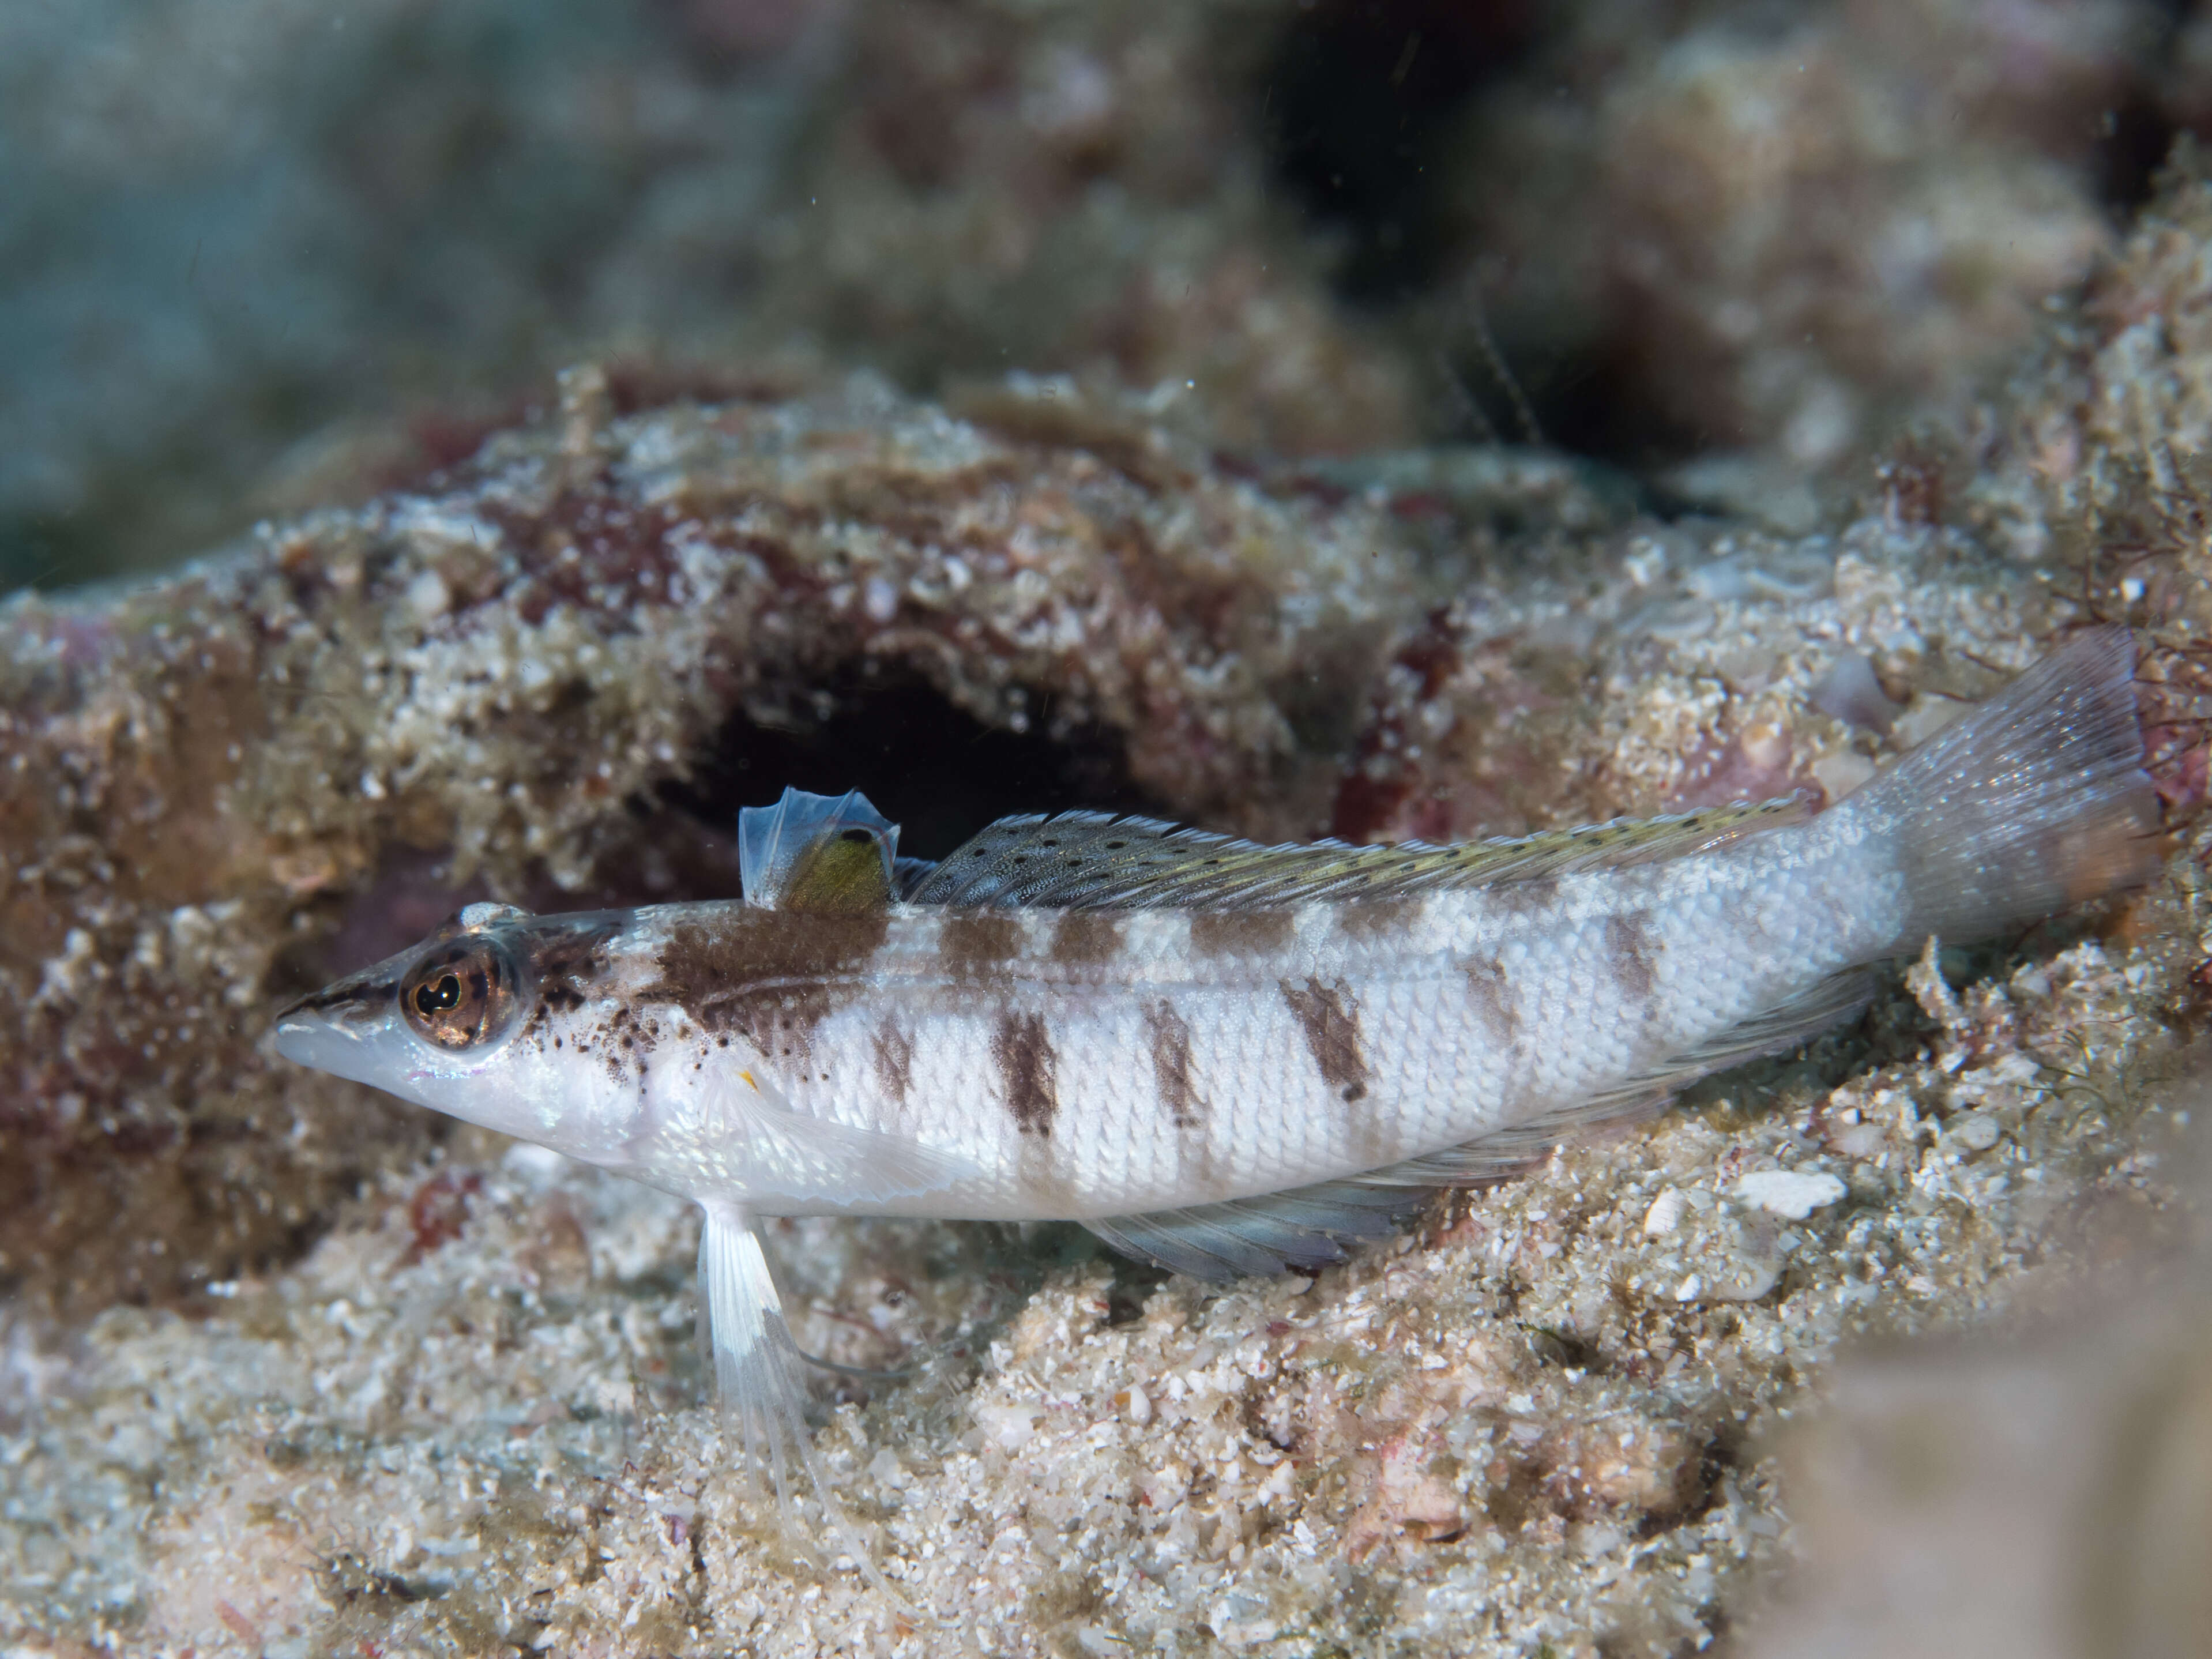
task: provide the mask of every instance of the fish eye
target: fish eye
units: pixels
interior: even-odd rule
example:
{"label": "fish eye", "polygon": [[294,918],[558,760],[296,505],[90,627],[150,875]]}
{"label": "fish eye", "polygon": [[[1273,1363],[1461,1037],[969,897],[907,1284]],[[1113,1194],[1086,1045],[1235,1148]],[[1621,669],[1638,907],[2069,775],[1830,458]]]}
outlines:
{"label": "fish eye", "polygon": [[459,1052],[483,1046],[504,1033],[515,1007],[514,983],[516,976],[505,951],[489,938],[475,937],[458,941],[428,956],[411,970],[401,985],[399,997],[404,1017],[418,1035],[439,1048]]}

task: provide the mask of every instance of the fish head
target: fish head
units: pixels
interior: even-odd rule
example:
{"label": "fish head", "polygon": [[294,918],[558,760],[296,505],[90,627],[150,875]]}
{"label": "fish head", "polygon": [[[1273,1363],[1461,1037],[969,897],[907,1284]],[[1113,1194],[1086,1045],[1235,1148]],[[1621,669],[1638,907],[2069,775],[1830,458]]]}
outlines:
{"label": "fish head", "polygon": [[531,1009],[545,1006],[549,997],[575,999],[577,984],[590,978],[598,947],[617,928],[613,915],[592,913],[541,918],[511,906],[480,902],[463,909],[417,945],[296,1000],[275,1022],[275,1048],[287,1060],[386,1091],[405,1100],[496,1129],[547,1141],[540,1108],[545,1088],[536,1065],[541,1043],[518,1042]]}

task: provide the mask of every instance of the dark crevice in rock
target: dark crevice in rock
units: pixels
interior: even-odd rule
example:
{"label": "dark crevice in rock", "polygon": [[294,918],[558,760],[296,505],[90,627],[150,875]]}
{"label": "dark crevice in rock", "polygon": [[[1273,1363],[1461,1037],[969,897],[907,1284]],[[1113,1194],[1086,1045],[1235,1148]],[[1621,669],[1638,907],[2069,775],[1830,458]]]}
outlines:
{"label": "dark crevice in rock", "polygon": [[986,725],[957,708],[919,676],[864,663],[846,665],[818,681],[809,708],[791,709],[769,720],[741,711],[730,717],[695,760],[690,781],[663,787],[661,800],[714,831],[733,831],[740,807],[772,803],[787,786],[828,794],[857,787],[902,829],[900,851],[913,857],[940,858],[997,816],[1085,807],[1163,815],[1162,805],[1133,784],[1120,734],[1091,723],[1048,735],[1055,726],[1048,697],[1030,698],[1031,730],[1024,733]]}
{"label": "dark crevice in rock", "polygon": [[2144,88],[2137,88],[2106,114],[2091,153],[2098,196],[2122,224],[2129,222],[2153,196],[2160,169],[2164,166],[2182,129]]}
{"label": "dark crevice in rock", "polygon": [[1464,5],[1444,0],[1327,0],[1295,14],[1267,62],[1259,96],[1263,140],[1273,173],[1312,221],[1349,239],[1335,285],[1348,300],[1377,301],[1401,297],[1433,278],[1448,249],[1448,212],[1439,185],[1442,161],[1457,117],[1477,88],[1518,61],[1535,31],[1536,9],[1517,0]]}
{"label": "dark crevice in rock", "polygon": [[[1565,453],[1605,461],[1633,474],[1650,489],[1650,480],[1640,476],[1698,454],[1729,436],[1711,431],[1669,404],[1656,389],[1660,384],[1634,338],[1625,336],[1556,357],[1516,356],[1510,366],[1547,443]],[[1474,382],[1488,371],[1477,361],[1458,366],[1463,377]]]}

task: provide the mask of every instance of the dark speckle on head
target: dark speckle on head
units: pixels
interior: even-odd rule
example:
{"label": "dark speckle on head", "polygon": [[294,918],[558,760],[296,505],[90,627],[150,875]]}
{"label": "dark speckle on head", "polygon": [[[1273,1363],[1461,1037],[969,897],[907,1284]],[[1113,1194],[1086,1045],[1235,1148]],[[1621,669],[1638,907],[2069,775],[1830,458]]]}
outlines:
{"label": "dark speckle on head", "polygon": [[1641,914],[1631,913],[1609,917],[1605,927],[1605,943],[1609,967],[1622,991],[1632,1000],[1642,1001],[1650,999],[1655,981],[1656,945],[1650,934],[1647,918]]}
{"label": "dark speckle on head", "polygon": [[1281,995],[1299,1022],[1314,1063],[1323,1078],[1348,1103],[1358,1101],[1366,1095],[1370,1075],[1364,1054],[1358,1008],[1343,981],[1326,982],[1310,977],[1302,981],[1281,981]]}
{"label": "dark speckle on head", "polygon": [[1245,911],[1200,911],[1192,915],[1189,924],[1191,949],[1202,955],[1264,955],[1280,951],[1289,945],[1295,936],[1295,916],[1287,908]]}
{"label": "dark speckle on head", "polygon": [[1056,1056],[1042,1013],[1008,1011],[1001,1014],[993,1037],[992,1049],[1004,1086],[1006,1108],[1023,1134],[1048,1138],[1058,1108],[1056,1085]]}
{"label": "dark speckle on head", "polygon": [[605,966],[604,946],[622,924],[617,917],[603,914],[530,926],[517,932],[528,960],[528,978],[536,985],[537,999],[526,1031],[541,1031],[555,1013],[570,1013],[582,1007],[596,994]]}
{"label": "dark speckle on head", "polygon": [[640,1004],[673,1004],[716,1037],[741,1036],[764,1056],[805,1058],[810,1054],[813,1031],[821,1020],[860,993],[859,978],[889,930],[887,912],[848,915],[728,906],[673,925],[655,960],[659,977],[635,994]]}

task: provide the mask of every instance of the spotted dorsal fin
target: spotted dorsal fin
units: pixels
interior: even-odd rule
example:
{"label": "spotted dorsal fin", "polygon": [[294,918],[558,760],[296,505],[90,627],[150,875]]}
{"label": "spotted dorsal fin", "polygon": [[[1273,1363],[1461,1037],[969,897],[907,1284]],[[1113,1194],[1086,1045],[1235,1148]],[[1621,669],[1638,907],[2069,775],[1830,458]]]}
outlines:
{"label": "spotted dorsal fin", "polygon": [[894,896],[898,830],[856,790],[832,798],[787,787],[775,806],[742,809],[739,815],[739,854],[744,896],[747,903],[763,908],[842,915],[862,914],[886,907]]}
{"label": "spotted dorsal fin", "polygon": [[1747,836],[1802,823],[1810,814],[1802,797],[1790,797],[1756,805],[1741,804],[1640,820],[1626,819],[1535,836],[1445,845],[1355,846],[1335,841],[1271,846],[1148,819],[1085,811],[1001,818],[949,856],[907,894],[915,902],[972,907],[1261,908],[1322,899],[1386,898],[1664,860],[1714,848]]}

